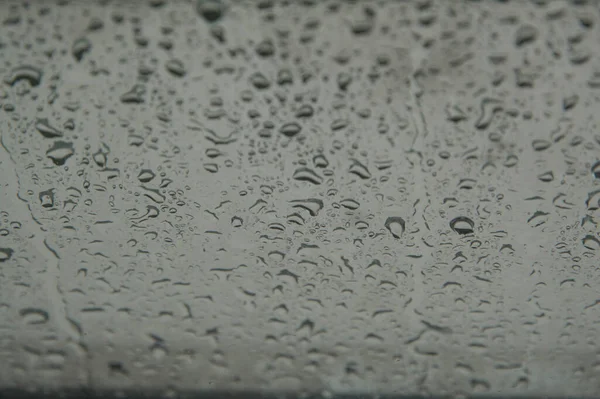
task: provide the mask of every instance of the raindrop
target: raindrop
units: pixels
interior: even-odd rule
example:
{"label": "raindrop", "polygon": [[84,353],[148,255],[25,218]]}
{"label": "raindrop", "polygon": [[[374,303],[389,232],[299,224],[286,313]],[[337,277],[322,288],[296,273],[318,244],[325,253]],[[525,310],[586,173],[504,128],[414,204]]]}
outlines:
{"label": "raindrop", "polygon": [[341,201],[340,200],[340,205],[348,209],[353,210],[357,210],[360,205],[358,202],[352,199],[345,199]]}
{"label": "raindrop", "polygon": [[47,157],[51,159],[55,165],[59,166],[64,165],[69,158],[74,154],[73,143],[69,142],[60,141],[56,141],[50,149],[46,153]]}
{"label": "raindrop", "polygon": [[513,71],[515,72],[515,76],[517,87],[526,88],[534,88],[535,74],[530,73],[527,69],[517,68]]}
{"label": "raindrop", "polygon": [[205,152],[206,156],[210,158],[215,158],[220,156],[224,154],[216,148],[208,148]]}
{"label": "raindrop", "polygon": [[549,141],[540,139],[537,139],[532,141],[532,145],[534,150],[539,152],[548,149],[551,145],[551,143]]}
{"label": "raindrop", "polygon": [[50,190],[43,191],[39,193],[39,199],[42,206],[42,207],[47,208],[52,208],[54,205],[54,189],[48,189]]}
{"label": "raindrop", "polygon": [[215,173],[218,172],[218,165],[215,163],[205,163],[203,166],[205,170],[211,173]]}
{"label": "raindrop", "polygon": [[463,216],[454,218],[450,223],[450,226],[452,230],[461,235],[471,234],[474,230],[474,222],[470,219],[466,217]]}
{"label": "raindrop", "polygon": [[279,129],[280,133],[281,133],[287,137],[292,137],[296,135],[301,131],[301,127],[298,123],[294,122],[290,122],[281,126],[280,131]]}
{"label": "raindrop", "polygon": [[591,171],[594,177],[598,179],[600,179],[600,161],[598,161],[592,166]]}
{"label": "raindrop", "polygon": [[366,166],[359,161],[357,160],[353,160],[353,162],[350,167],[349,172],[356,175],[362,179],[368,179],[371,177],[371,173],[369,171]]}
{"label": "raindrop", "polygon": [[230,132],[229,135],[225,136],[219,136],[215,131],[211,130],[207,130],[205,136],[206,139],[217,145],[223,145],[232,143],[236,141],[237,139],[236,132],[234,131]]}
{"label": "raindrop", "polygon": [[352,33],[356,35],[362,35],[370,33],[373,27],[373,22],[369,20],[358,20],[360,21],[355,21],[351,26]]}
{"label": "raindrop", "polygon": [[548,171],[544,173],[539,175],[538,174],[538,179],[543,182],[550,182],[554,180],[554,176],[552,171]]}
{"label": "raindrop", "polygon": [[336,130],[340,130],[348,126],[349,122],[348,120],[342,119],[336,119],[338,120],[334,120],[331,124],[331,129],[335,131]]}
{"label": "raindrop", "polygon": [[155,176],[154,172],[152,170],[148,169],[143,169],[139,172],[138,176],[138,180],[143,183],[147,183],[153,180]]}
{"label": "raindrop", "polygon": [[70,130],[74,130],[75,128],[75,121],[72,119],[67,119],[63,125],[63,128]]}
{"label": "raindrop", "polygon": [[582,242],[585,248],[592,250],[596,250],[600,249],[600,240],[594,236],[592,235],[586,235],[582,240]]}
{"label": "raindrop", "polygon": [[281,86],[293,84],[293,77],[291,71],[288,69],[282,69],[278,72],[277,77],[277,84]]}
{"label": "raindrop", "polygon": [[49,314],[45,311],[41,309],[33,308],[25,308],[20,310],[19,314],[23,319],[26,324],[31,324],[33,325],[46,323],[49,319]]}
{"label": "raindrop", "polygon": [[405,230],[405,220],[400,217],[388,217],[385,222],[384,227],[396,238],[400,238]]}
{"label": "raindrop", "polygon": [[135,84],[132,89],[125,93],[121,97],[121,102],[128,104],[136,104],[143,103],[146,90],[144,86],[140,84]]}
{"label": "raindrop", "polygon": [[264,57],[272,56],[274,54],[275,50],[274,44],[271,40],[267,39],[259,43],[256,48],[256,51],[259,56]]}
{"label": "raindrop", "polygon": [[221,0],[198,0],[196,7],[198,13],[208,22],[214,22],[222,18],[223,14],[225,10],[225,6]]}
{"label": "raindrop", "polygon": [[258,133],[259,137],[264,138],[268,138],[272,137],[272,131],[268,129],[261,129]]}
{"label": "raindrop", "polygon": [[293,204],[291,207],[304,209],[308,211],[311,216],[317,216],[320,210],[323,208],[324,204],[322,200],[314,198],[307,199],[302,199],[289,201]]}
{"label": "raindrop", "polygon": [[579,100],[579,96],[577,95],[570,95],[572,96],[568,96],[563,99],[563,108],[565,111],[574,108],[577,104]]}
{"label": "raindrop", "polygon": [[93,18],[92,18],[88,26],[88,30],[91,31],[96,31],[100,30],[104,27],[104,23],[103,22],[100,18],[95,17]]}
{"label": "raindrop", "polygon": [[451,121],[456,123],[459,122],[466,120],[468,118],[464,111],[457,105],[455,104],[450,104],[446,106],[445,111],[446,111],[447,119]]}
{"label": "raindrop", "polygon": [[223,43],[224,43],[226,39],[225,35],[225,31],[223,27],[219,25],[213,25],[210,30],[211,34],[218,42]]}
{"label": "raindrop", "polygon": [[313,116],[314,112],[314,108],[310,105],[306,104],[304,105],[303,105],[296,111],[296,115],[294,115],[298,118],[307,118]]}
{"label": "raindrop", "polygon": [[506,159],[503,163],[504,166],[507,167],[511,167],[515,166],[518,162],[518,157],[515,155],[511,155],[508,155]]}
{"label": "raindrop", "polygon": [[167,61],[165,65],[167,71],[177,77],[182,77],[186,74],[186,70],[184,65],[182,61],[176,59],[172,59],[168,61]]}
{"label": "raindrop", "polygon": [[130,373],[128,371],[122,362],[114,361],[112,361],[108,363],[108,367],[111,374],[117,374],[125,376],[126,376]]}
{"label": "raindrop", "polygon": [[326,168],[329,164],[328,160],[326,158],[323,154],[317,154],[313,159],[313,163],[315,167],[324,168]]}
{"label": "raindrop", "polygon": [[235,216],[233,218],[232,216],[231,222],[232,226],[238,228],[236,227],[241,227],[243,224],[243,219],[239,217]]}
{"label": "raindrop", "polygon": [[161,188],[165,188],[172,183],[173,183],[173,180],[168,178],[162,178],[159,187]]}
{"label": "raindrop", "polygon": [[370,7],[364,7],[363,11],[364,17],[355,21],[351,25],[351,30],[353,34],[358,35],[364,35],[368,34],[372,31],[374,24],[375,14],[374,10]]}
{"label": "raindrop", "polygon": [[473,189],[474,186],[476,186],[476,180],[468,178],[464,178],[466,179],[461,179],[458,184],[458,187],[461,189],[465,189],[469,190]]}
{"label": "raindrop", "polygon": [[39,118],[36,122],[35,127],[38,132],[43,136],[47,138],[53,138],[62,137],[63,133],[49,124],[48,119],[44,118]]}
{"label": "raindrop", "polygon": [[475,123],[475,127],[479,129],[486,129],[491,123],[495,114],[503,109],[502,103],[498,100],[493,98],[482,98],[480,105],[480,111],[478,119]]}
{"label": "raindrop", "polygon": [[363,221],[358,221],[355,223],[355,227],[359,230],[364,230],[368,228],[369,226],[369,224],[367,222]]}
{"label": "raindrop", "polygon": [[295,180],[304,181],[310,182],[317,185],[322,183],[323,179],[311,169],[306,167],[300,167],[294,172],[293,177]]}
{"label": "raindrop", "polygon": [[263,74],[259,72],[255,72],[250,76],[249,80],[252,85],[256,88],[260,90],[262,90],[266,89],[270,87],[271,83]]}
{"label": "raindrop", "polygon": [[344,91],[346,90],[352,81],[352,77],[349,74],[345,73],[339,73],[337,77],[337,83],[339,88]]}
{"label": "raindrop", "polygon": [[101,150],[98,150],[97,152],[92,155],[93,159],[97,166],[104,168],[106,165],[107,161],[107,157],[105,153]]}
{"label": "raindrop", "polygon": [[532,227],[536,227],[540,226],[544,224],[548,221],[548,217],[546,217],[550,214],[547,212],[539,211],[539,210],[535,212],[534,213],[527,221]]}
{"label": "raindrop", "polygon": [[538,30],[535,26],[529,25],[524,25],[519,27],[516,33],[515,38],[515,45],[519,47],[532,42],[536,39],[538,34]]}
{"label": "raindrop", "polygon": [[73,56],[77,61],[81,61],[84,55],[91,50],[91,42],[86,38],[81,38],[76,40],[73,44],[71,51]]}
{"label": "raindrop", "polygon": [[12,254],[15,252],[11,249],[9,248],[0,248],[0,263],[8,261],[12,256]]}
{"label": "raindrop", "polygon": [[28,65],[24,65],[15,68],[11,71],[10,75],[5,79],[5,82],[10,85],[15,85],[18,81],[23,80],[28,81],[31,86],[37,86],[40,84],[42,76],[42,71],[38,68]]}
{"label": "raindrop", "polygon": [[378,170],[384,170],[388,169],[393,166],[393,161],[389,159],[380,159],[375,161],[375,165]]}

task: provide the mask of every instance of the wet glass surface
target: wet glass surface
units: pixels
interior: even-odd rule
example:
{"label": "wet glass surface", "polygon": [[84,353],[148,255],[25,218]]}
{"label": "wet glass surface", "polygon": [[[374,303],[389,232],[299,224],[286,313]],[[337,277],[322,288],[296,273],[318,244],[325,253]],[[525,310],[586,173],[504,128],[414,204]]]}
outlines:
{"label": "wet glass surface", "polygon": [[29,389],[156,392],[170,398],[186,392],[306,393],[330,397],[337,394],[434,395],[597,396],[600,392],[600,132],[599,2],[591,1],[162,1],[89,1],[0,1],[0,389]]}

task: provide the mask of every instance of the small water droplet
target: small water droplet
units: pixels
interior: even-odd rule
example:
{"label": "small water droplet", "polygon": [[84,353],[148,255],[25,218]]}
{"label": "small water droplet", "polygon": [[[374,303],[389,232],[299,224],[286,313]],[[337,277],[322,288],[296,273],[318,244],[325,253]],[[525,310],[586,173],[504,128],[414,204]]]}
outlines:
{"label": "small water droplet", "polygon": [[594,177],[598,179],[600,179],[600,161],[598,161],[592,166],[591,171]]}
{"label": "small water droplet", "polygon": [[594,236],[592,235],[586,235],[582,240],[583,245],[588,249],[592,250],[596,250],[600,249],[600,240]]}
{"label": "small water droplet", "polygon": [[221,0],[198,0],[196,7],[198,13],[208,22],[213,22],[217,21],[222,18],[225,10],[225,6]]}
{"label": "small water droplet", "polygon": [[106,165],[107,161],[107,157],[105,153],[101,150],[98,150],[97,152],[92,155],[94,161],[99,167],[104,168]]}
{"label": "small water droplet", "polygon": [[452,230],[461,235],[471,234],[474,230],[474,222],[470,219],[466,217],[463,216],[454,218],[450,223],[450,226]]}
{"label": "small water droplet", "polygon": [[311,216],[317,216],[320,210],[323,208],[324,204],[322,200],[314,198],[307,199],[302,199],[289,201],[293,204],[291,207],[304,209],[308,211]]}
{"label": "small water droplet", "polygon": [[186,74],[186,70],[184,65],[182,61],[176,59],[172,59],[168,61],[167,61],[165,65],[167,71],[177,77],[182,77]]}
{"label": "small water droplet", "polygon": [[81,38],[76,40],[73,44],[72,49],[72,54],[74,58],[78,61],[81,61],[84,55],[91,50],[91,42],[86,38]]}
{"label": "small water droplet", "polygon": [[73,143],[69,142],[60,141],[56,141],[51,148],[47,150],[46,155],[53,161],[55,165],[60,166],[65,164],[66,162],[74,153]]}
{"label": "small water droplet", "polygon": [[550,182],[554,180],[554,176],[552,171],[548,171],[544,173],[539,175],[538,174],[538,179],[543,182]]}
{"label": "small water droplet", "polygon": [[515,45],[519,47],[532,42],[536,40],[538,34],[538,30],[535,26],[526,24],[518,28],[515,37]]}
{"label": "small water droplet", "polygon": [[138,180],[143,183],[147,183],[153,180],[155,176],[155,174],[152,170],[148,169],[143,169],[139,172],[138,176]]}
{"label": "small water droplet", "polygon": [[46,190],[39,193],[39,199],[42,206],[42,207],[47,208],[52,208],[54,205],[54,189],[48,189],[50,190]]}
{"label": "small water droplet", "polygon": [[57,129],[50,125],[47,118],[39,118],[36,122],[35,127],[38,132],[43,136],[47,138],[53,138],[62,137],[64,134]]}
{"label": "small water droplet", "polygon": [[12,249],[8,248],[0,248],[0,262],[5,262],[9,260],[14,252]]}
{"label": "small water droplet", "polygon": [[281,133],[287,137],[293,137],[298,134],[301,130],[301,125],[295,122],[290,122],[281,126],[280,131],[279,129],[280,133]]}
{"label": "small water droplet", "polygon": [[259,72],[255,72],[250,76],[249,80],[252,85],[256,88],[260,90],[262,90],[266,89],[270,87],[271,83],[263,74]]}
{"label": "small water droplet", "polygon": [[231,222],[232,226],[238,228],[236,227],[241,227],[243,224],[243,219],[239,217],[235,216],[233,218],[232,216]]}
{"label": "small water droplet", "polygon": [[339,88],[344,91],[346,90],[352,81],[352,76],[347,73],[343,73],[343,72],[337,75],[337,83]]}
{"label": "small water droplet", "polygon": [[139,104],[144,102],[144,97],[146,90],[144,86],[140,84],[135,84],[128,92],[124,93],[121,97],[121,102],[128,104]]}
{"label": "small water droplet", "polygon": [[532,141],[532,145],[534,150],[537,151],[543,151],[547,149],[551,146],[551,143],[549,141],[540,139],[537,139]]}
{"label": "small water droplet", "polygon": [[210,141],[214,144],[219,145],[229,144],[235,142],[237,139],[236,132],[234,131],[225,136],[219,136],[215,131],[211,130],[207,130],[206,135],[205,133],[205,138]]}
{"label": "small water droplet", "polygon": [[330,126],[332,130],[340,130],[348,126],[349,125],[349,121],[345,119],[337,119],[332,122]]}
{"label": "small water droplet", "polygon": [[23,319],[26,324],[42,324],[46,323],[49,319],[49,314],[44,310],[36,308],[25,308],[20,310],[19,314]]}
{"label": "small water droplet", "polygon": [[362,179],[369,179],[371,176],[371,174],[366,166],[357,160],[353,160],[353,162],[350,167],[349,172],[356,175]]}
{"label": "small water droplet", "polygon": [[38,68],[28,65],[23,65],[13,69],[10,74],[5,80],[6,83],[12,86],[16,84],[19,80],[24,80],[28,81],[31,86],[37,86],[40,84],[42,77],[42,70]]}
{"label": "small water droplet", "polygon": [[570,95],[572,96],[568,96],[564,97],[563,102],[563,109],[566,111],[571,109],[575,107],[577,104],[579,100],[579,96],[577,95]]}
{"label": "small water droplet", "polygon": [[311,169],[306,167],[300,167],[294,172],[293,177],[295,180],[304,181],[310,182],[317,185],[322,183],[323,180],[324,179]]}
{"label": "small water droplet", "polygon": [[326,168],[329,164],[328,160],[326,158],[323,154],[317,154],[313,159],[313,163],[315,167],[322,168]]}
{"label": "small water droplet", "polygon": [[506,159],[503,163],[504,166],[507,167],[514,167],[518,162],[518,157],[515,155],[511,155],[513,154],[509,155],[508,155]]}
{"label": "small water droplet", "polygon": [[205,151],[206,156],[207,156],[210,158],[215,158],[219,156],[223,155],[222,152],[215,148],[210,148]]}
{"label": "small water droplet", "polygon": [[340,200],[340,205],[348,209],[353,210],[357,210],[360,205],[358,202],[352,199],[345,199],[341,201]]}
{"label": "small water droplet", "polygon": [[314,113],[314,109],[311,105],[305,104],[306,105],[302,105],[296,112],[296,115],[294,115],[298,118],[306,118],[311,117]]}
{"label": "small water droplet", "polygon": [[215,163],[206,163],[203,165],[205,170],[211,173],[214,173],[218,172],[218,165]]}
{"label": "small water droplet", "polygon": [[403,218],[395,216],[397,217],[388,217],[385,222],[384,227],[396,238],[400,238],[405,230],[405,221]]}
{"label": "small water droplet", "polygon": [[256,47],[256,51],[259,56],[264,57],[268,57],[273,55],[275,51],[275,47],[272,41],[273,40],[266,39],[259,43]]}
{"label": "small water droplet", "polygon": [[226,41],[225,30],[222,25],[213,25],[210,30],[211,34],[215,39],[221,43],[223,43]]}
{"label": "small water droplet", "polygon": [[291,71],[288,69],[282,69],[278,72],[277,77],[277,84],[281,86],[293,84],[293,77]]}

